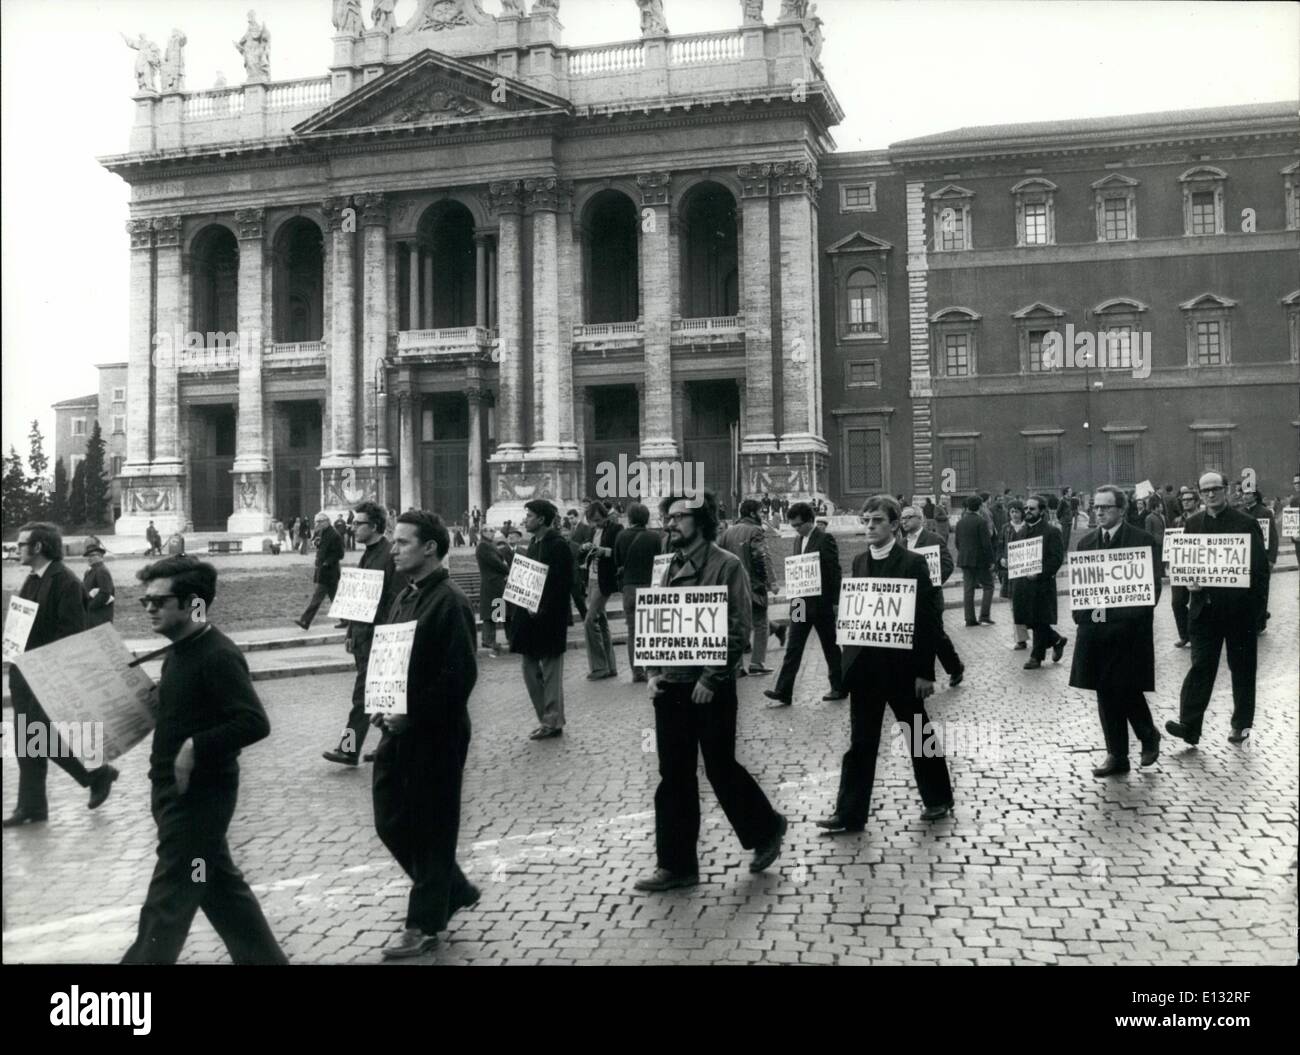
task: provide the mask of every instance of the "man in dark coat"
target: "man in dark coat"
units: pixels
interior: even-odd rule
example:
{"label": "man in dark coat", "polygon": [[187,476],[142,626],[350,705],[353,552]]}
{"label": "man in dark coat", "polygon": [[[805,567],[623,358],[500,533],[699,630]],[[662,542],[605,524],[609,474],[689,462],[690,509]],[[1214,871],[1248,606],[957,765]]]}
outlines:
{"label": "man in dark coat", "polygon": [[495,604],[502,596],[510,567],[499,551],[490,528],[484,527],[480,533],[475,555],[480,577],[479,606],[479,616],[482,624],[481,639],[483,648],[496,652],[496,616],[502,614],[496,610],[503,606]]}
{"label": "man in dark coat", "polygon": [[1250,536],[1250,583],[1248,588],[1190,585],[1189,626],[1191,636],[1192,664],[1181,688],[1179,721],[1166,722],[1167,731],[1193,745],[1199,742],[1204,716],[1211,697],[1222,651],[1226,647],[1233,697],[1230,742],[1238,745],[1249,737],[1255,710],[1258,624],[1265,601],[1264,589],[1269,571],[1262,534],[1255,518],[1228,505],[1227,480],[1221,473],[1210,471],[1200,477],[1199,488],[1206,509],[1187,518],[1184,534],[1242,534]]}
{"label": "man in dark coat", "polygon": [[[994,559],[993,537],[988,522],[981,514],[982,499],[977,495],[973,495],[965,501],[965,511],[956,526],[957,563],[963,573],[963,597],[966,626],[971,627],[979,625],[994,625],[991,614],[993,588],[992,567]],[[977,622],[974,601],[974,592],[977,585],[983,589],[979,617]]]}
{"label": "man in dark coat", "polygon": [[[35,602],[38,607],[23,651],[30,651],[86,630],[83,586],[63,562],[63,542],[57,525],[39,522],[22,525],[17,540],[21,563],[31,570],[18,592],[21,599]],[[21,722],[28,732],[37,726],[46,725],[46,755],[18,752],[19,781],[17,806],[13,814],[2,822],[5,828],[48,820],[46,782],[49,758],[82,786],[90,789],[89,808],[95,809],[106,800],[119,773],[112,765],[102,765],[89,772],[80,760],[71,754],[15,664],[10,671],[10,687],[14,712],[15,736],[28,743]]]}
{"label": "man in dark coat", "polygon": [[617,568],[612,549],[622,528],[607,503],[595,501],[588,506],[587,519],[593,529],[592,539],[579,545],[588,570],[588,588],[584,623],[589,669],[587,680],[599,680],[617,677],[616,655],[609,630],[606,609],[609,597],[617,591]]}
{"label": "man in dark coat", "polygon": [[841,652],[835,640],[835,609],[838,604],[842,573],[837,543],[832,533],[815,526],[815,515],[809,502],[796,502],[789,507],[788,522],[798,535],[793,543],[792,555],[817,552],[822,587],[820,596],[791,599],[791,612],[797,612],[796,601],[802,601],[802,619],[791,618],[785,653],[775,686],[763,693],[778,707],[791,705],[795,683],[807,641],[812,631],[816,630],[828,670],[829,690],[822,698],[827,701],[840,701],[847,698],[841,678]]}
{"label": "man in dark coat", "polygon": [[532,536],[525,556],[548,567],[537,613],[531,613],[524,607],[508,604],[511,651],[521,655],[524,681],[540,724],[530,735],[530,739],[539,740],[562,736],[565,722],[563,680],[568,628],[572,623],[570,588],[573,574],[573,561],[569,546],[556,527],[558,512],[553,503],[544,499],[534,499],[525,504],[524,528]]}
{"label": "man in dark coat", "polygon": [[327,514],[322,512],[317,514],[315,522],[317,533],[314,541],[317,548],[313,581],[315,585],[313,595],[301,618],[295,621],[300,628],[308,630],[326,596],[332,601],[336,593],[340,577],[340,563],[344,554],[342,539],[331,525]]}
{"label": "man in dark coat", "polygon": [[113,621],[115,613],[115,589],[113,579],[104,561],[106,551],[100,540],[94,536],[88,536],[82,551],[90,565],[83,576],[83,588],[86,600],[86,623],[88,629]]}
{"label": "man in dark coat", "polygon": [[936,643],[936,657],[950,678],[950,687],[958,687],[964,678],[964,666],[951,640],[942,626],[942,586],[952,574],[954,563],[951,553],[936,534],[925,529],[922,511],[913,505],[902,508],[900,523],[900,539],[905,549],[912,551],[937,546],[939,550],[940,568],[940,582],[936,584],[940,591],[940,635]]}
{"label": "man in dark coat", "polygon": [[[373,622],[347,621],[346,648],[353,655],[356,669],[349,713],[345,729],[336,748],[322,753],[325,760],[356,767],[371,722],[365,711],[365,690],[374,626],[381,622],[393,597],[407,586],[405,577],[396,570],[391,543],[385,534],[386,512],[378,503],[366,501],[359,504],[354,511],[353,530],[364,548],[357,566],[362,569],[381,572],[383,576],[381,592]],[[366,760],[373,760],[373,755],[365,755]]]}
{"label": "man in dark coat", "polygon": [[1259,620],[1257,636],[1262,636],[1266,631],[1270,614],[1268,610],[1272,568],[1276,563],[1279,550],[1279,526],[1274,520],[1272,513],[1257,489],[1253,488],[1244,491],[1245,498],[1242,511],[1256,519],[1265,538],[1265,545],[1268,569],[1263,590],[1263,605]]}
{"label": "man in dark coat", "polygon": [[374,719],[385,731],[376,753],[372,795],[377,834],[412,881],[404,928],[383,951],[384,958],[416,957],[434,946],[455,912],[478,903],[481,891],[468,881],[456,860],[463,772],[471,734],[468,701],[477,679],[474,615],[471,606],[442,563],[451,542],[441,518],[422,510],[399,515],[393,541],[396,568],[411,584],[395,597],[383,622],[390,624],[416,622],[407,676],[405,712]]}
{"label": "man in dark coat", "polygon": [[1027,527],[1021,541],[1041,537],[1043,557],[1041,573],[1011,580],[1014,622],[1029,627],[1032,634],[1031,657],[1024,665],[1025,670],[1040,669],[1049,647],[1053,649],[1053,662],[1060,662],[1069,639],[1057,633],[1054,627],[1057,617],[1056,575],[1064,560],[1064,545],[1061,533],[1047,520],[1048,502],[1043,496],[1032,496],[1025,501],[1025,519]]}
{"label": "man in dark coat", "polygon": [[1115,485],[1102,485],[1093,496],[1099,526],[1083,535],[1076,548],[1079,553],[1103,549],[1149,548],[1152,552],[1155,605],[1085,609],[1072,612],[1077,631],[1069,685],[1097,693],[1099,716],[1107,751],[1106,759],[1092,772],[1097,778],[1126,773],[1130,770],[1128,728],[1130,724],[1142,747],[1141,765],[1152,766],[1158,758],[1160,740],[1144,692],[1154,690],[1155,674],[1153,617],[1161,592],[1161,547],[1157,539],[1128,522],[1125,516],[1126,494]]}
{"label": "man in dark coat", "polygon": [[633,502],[626,511],[630,525],[619,533],[614,546],[614,559],[617,569],[618,587],[621,592],[627,635],[628,664],[632,672],[632,683],[645,682],[649,679],[646,670],[634,666],[634,637],[632,630],[635,625],[636,590],[654,585],[652,574],[655,556],[663,550],[663,537],[659,532],[648,529],[649,510],[643,503]]}
{"label": "man in dark coat", "polygon": [[153,556],[162,554],[162,538],[153,521],[150,519],[146,532],[146,537],[149,544],[149,548],[146,555]]}
{"label": "man in dark coat", "polygon": [[867,499],[863,512],[869,549],[854,557],[851,576],[858,578],[912,579],[916,584],[913,638],[910,650],[854,645],[842,646],[843,679],[850,692],[851,744],[843,759],[835,813],[815,823],[831,832],[862,832],[868,819],[885,706],[906,727],[915,778],[925,807],[921,817],[929,822],[943,818],[953,810],[953,791],[944,755],[920,749],[921,744],[933,745],[932,727],[923,701],[933,693],[935,651],[941,628],[942,591],[932,584],[926,560],[899,545],[896,535],[901,510],[898,503],[886,494]]}
{"label": "man in dark coat", "polygon": [[[739,557],[747,575],[751,594],[753,626],[751,660],[748,673],[758,675],[773,673],[765,664],[767,641],[771,631],[768,619],[768,589],[776,586],[776,574],[767,551],[765,531],[759,519],[759,501],[751,498],[741,501],[738,521],[727,529],[718,541],[718,546]],[[737,675],[743,675],[745,671],[742,663]]]}

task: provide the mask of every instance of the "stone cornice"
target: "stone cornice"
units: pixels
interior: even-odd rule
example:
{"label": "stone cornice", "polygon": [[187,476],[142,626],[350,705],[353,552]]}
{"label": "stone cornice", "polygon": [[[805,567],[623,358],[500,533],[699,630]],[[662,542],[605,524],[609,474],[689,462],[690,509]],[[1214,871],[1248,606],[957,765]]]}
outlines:
{"label": "stone cornice", "polygon": [[[334,196],[324,199],[321,207],[326,219],[327,225],[331,232],[341,231],[348,216],[349,211],[353,209],[351,196]],[[355,215],[353,210],[353,219]]]}
{"label": "stone cornice", "polygon": [[526,211],[530,213],[541,211],[561,211],[571,206],[573,191],[573,182],[551,176],[525,179],[522,187]]}
{"label": "stone cornice", "polygon": [[752,163],[739,166],[737,170],[737,176],[741,184],[741,199],[768,197],[770,192],[770,184],[773,166],[766,163]]}
{"label": "stone cornice", "polygon": [[504,214],[516,214],[522,212],[523,206],[523,185],[521,180],[494,181],[488,185],[489,200],[491,212],[496,216],[500,216]]}

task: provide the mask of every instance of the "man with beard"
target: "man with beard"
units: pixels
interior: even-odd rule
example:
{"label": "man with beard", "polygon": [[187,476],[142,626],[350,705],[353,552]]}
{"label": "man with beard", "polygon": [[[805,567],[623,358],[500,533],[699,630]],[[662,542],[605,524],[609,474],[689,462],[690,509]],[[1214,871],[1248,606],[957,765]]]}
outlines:
{"label": "man with beard", "polygon": [[496,616],[500,614],[501,605],[497,604],[503,594],[510,566],[498,548],[492,528],[484,526],[480,532],[475,554],[480,578],[479,615],[482,626],[481,646],[497,656]]}
{"label": "man with beard", "polygon": [[[1128,729],[1129,724],[1142,746],[1141,765],[1150,767],[1158,758],[1160,740],[1144,692],[1155,691],[1153,605],[1078,610],[1073,613],[1077,637],[1070,678],[1071,687],[1096,691],[1099,715],[1107,751],[1105,761],[1092,772],[1098,778],[1129,772]],[[1082,537],[1077,548],[1078,552],[1106,549],[1150,548],[1156,605],[1161,591],[1161,546],[1151,535],[1127,522],[1124,515],[1127,499],[1123,491],[1112,484],[1097,488],[1093,502],[1099,526]]]}
{"label": "man with beard", "polygon": [[659,532],[648,529],[649,509],[639,501],[629,505],[627,512],[629,526],[620,532],[614,546],[614,557],[617,568],[618,587],[621,593],[627,634],[628,662],[633,684],[649,681],[646,671],[634,665],[634,633],[637,589],[654,585],[652,572],[655,557],[663,549],[663,537]]}
{"label": "man with beard", "polygon": [[1204,716],[1211,697],[1222,652],[1225,644],[1232,685],[1233,705],[1229,743],[1241,744],[1249,737],[1253,723],[1256,689],[1257,630],[1264,607],[1264,590],[1269,567],[1260,529],[1254,518],[1229,506],[1226,478],[1219,472],[1210,471],[1200,477],[1199,488],[1206,509],[1189,517],[1183,534],[1244,534],[1250,537],[1250,583],[1248,588],[1190,585],[1189,618],[1193,662],[1181,687],[1179,720],[1167,722],[1165,730],[1192,745],[1199,742]]}
{"label": "man with beard", "polygon": [[671,496],[661,501],[661,513],[674,557],[663,584],[668,587],[727,587],[727,661],[721,666],[686,666],[650,667],[649,689],[655,712],[656,745],[661,780],[655,796],[656,871],[634,884],[638,891],[657,892],[698,883],[699,794],[697,773],[698,755],[702,754],[707,777],[743,848],[755,850],[749,871],[759,873],[776,861],[789,821],[774,810],[761,788],[735,757],[737,702],[735,677],[751,632],[751,602],[746,576],[738,558],[716,545],[718,509],[714,495],[706,490],[693,498]]}
{"label": "man with beard", "polygon": [[1048,504],[1044,497],[1036,495],[1025,500],[1025,519],[1027,527],[1021,541],[1041,537],[1043,559],[1041,573],[1012,580],[1013,621],[1029,628],[1032,636],[1031,657],[1024,665],[1025,670],[1040,669],[1049,647],[1053,649],[1053,663],[1060,662],[1069,639],[1057,633],[1054,626],[1057,616],[1056,575],[1064,560],[1064,546],[1061,534],[1047,519]]}

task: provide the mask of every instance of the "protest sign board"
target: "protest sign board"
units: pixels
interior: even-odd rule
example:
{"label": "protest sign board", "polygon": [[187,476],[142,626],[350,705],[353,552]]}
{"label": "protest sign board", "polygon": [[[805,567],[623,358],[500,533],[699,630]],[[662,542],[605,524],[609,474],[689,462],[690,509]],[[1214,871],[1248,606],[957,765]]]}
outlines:
{"label": "protest sign board", "polygon": [[1043,537],[1038,537],[1008,541],[1007,549],[1007,569],[1009,580],[1041,574],[1043,565]]}
{"label": "protest sign board", "polygon": [[343,619],[373,624],[382,595],[384,573],[380,570],[372,570],[355,567],[343,567],[341,571],[340,583],[328,614],[330,619]]}
{"label": "protest sign board", "polygon": [[9,609],[6,617],[3,634],[3,661],[10,662],[24,651],[38,608],[37,602],[22,599],[15,594],[10,599]]}
{"label": "protest sign board", "polygon": [[940,550],[938,545],[918,547],[915,552],[925,557],[927,563],[932,584],[938,587],[942,587],[942,568]]}
{"label": "protest sign board", "polygon": [[1171,538],[1166,534],[1164,555],[1168,563],[1170,584],[1174,586],[1202,586],[1236,588],[1248,588],[1250,584],[1250,536],[1246,534],[1184,534]]}
{"label": "protest sign board", "polygon": [[1300,539],[1300,507],[1295,508],[1287,507],[1282,510],[1282,536],[1289,539]]}
{"label": "protest sign board", "polygon": [[820,554],[815,552],[789,556],[785,557],[785,580],[786,594],[790,597],[813,597],[820,596],[822,589],[820,559]]}
{"label": "protest sign board", "polygon": [[417,621],[413,620],[406,622],[376,626],[373,635],[365,685],[365,714],[407,714],[407,683],[410,660]]}
{"label": "protest sign board", "polygon": [[1067,571],[1070,594],[1070,608],[1071,612],[1099,608],[1116,608],[1155,605],[1155,574],[1152,548],[1145,546],[1077,551],[1069,553]]}
{"label": "protest sign board", "polygon": [[664,581],[664,576],[673,561],[674,554],[672,552],[655,555],[653,559],[652,572],[652,583],[655,585],[661,585]]}
{"label": "protest sign board", "polygon": [[874,578],[847,578],[842,581],[839,609],[836,625],[836,643],[842,647],[852,645],[908,650],[912,648],[915,616],[917,584],[915,579]]}
{"label": "protest sign board", "polygon": [[636,600],[633,663],[637,666],[719,666],[727,663],[728,639],[728,588],[720,586],[696,587],[637,588]]}
{"label": "protest sign board", "polygon": [[538,611],[548,569],[547,565],[517,553],[512,563],[503,596],[505,602],[519,606],[534,614]]}

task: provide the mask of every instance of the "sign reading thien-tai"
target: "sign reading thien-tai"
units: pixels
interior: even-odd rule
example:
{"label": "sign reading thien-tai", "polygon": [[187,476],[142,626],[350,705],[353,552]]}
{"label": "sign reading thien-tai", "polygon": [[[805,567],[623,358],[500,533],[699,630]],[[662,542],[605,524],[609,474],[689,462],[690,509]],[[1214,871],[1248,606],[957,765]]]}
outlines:
{"label": "sign reading thien-tai", "polygon": [[1113,608],[1156,605],[1152,547],[1130,547],[1072,552],[1068,555],[1068,575],[1070,595],[1071,612],[1100,608]]}
{"label": "sign reading thien-tai", "polygon": [[638,588],[636,594],[633,664],[637,666],[720,666],[727,662],[728,636],[728,591],[726,587],[679,587]]}
{"label": "sign reading thien-tai", "polygon": [[1246,534],[1184,534],[1170,538],[1167,534],[1164,543],[1164,554],[1168,564],[1171,585],[1246,588],[1250,587],[1250,536]]}
{"label": "sign reading thien-tai", "polygon": [[365,712],[369,714],[402,715],[407,714],[407,685],[410,660],[417,620],[377,626],[373,635],[365,688]]}
{"label": "sign reading thien-tai", "polygon": [[845,578],[842,583],[836,627],[836,641],[838,645],[876,647],[910,650],[913,642],[917,585],[915,579],[873,578]]}
{"label": "sign reading thien-tai", "polygon": [[517,554],[512,563],[503,595],[504,601],[524,608],[535,615],[538,611],[548,569],[546,564]]}

